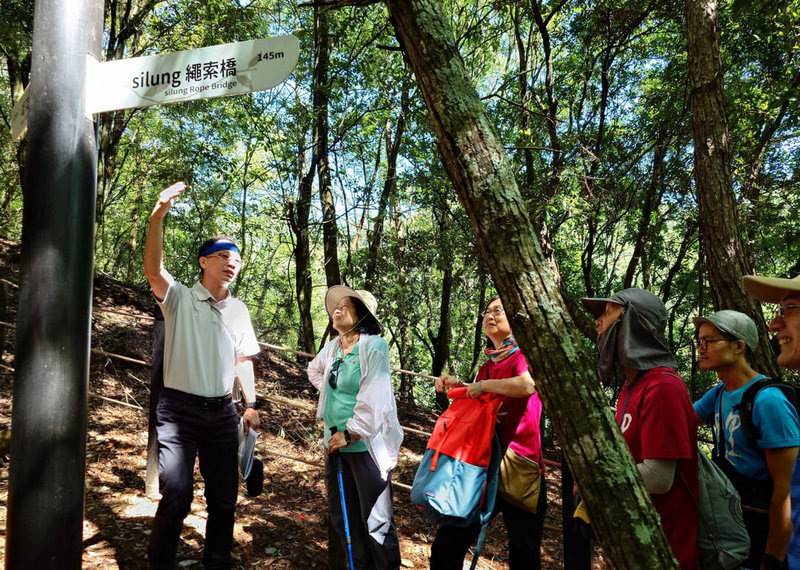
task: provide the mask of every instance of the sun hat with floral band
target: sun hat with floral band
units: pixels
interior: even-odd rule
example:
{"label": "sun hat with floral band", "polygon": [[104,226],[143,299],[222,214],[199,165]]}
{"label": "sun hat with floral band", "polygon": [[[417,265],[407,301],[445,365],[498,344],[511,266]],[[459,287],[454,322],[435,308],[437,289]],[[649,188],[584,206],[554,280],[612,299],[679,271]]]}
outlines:
{"label": "sun hat with floral band", "polygon": [[758,333],[757,328],[753,320],[745,314],[738,311],[730,310],[722,310],[707,316],[701,317],[693,317],[693,323],[698,330],[703,323],[710,323],[722,332],[733,336],[738,339],[743,341],[751,350],[756,351],[758,344]]}

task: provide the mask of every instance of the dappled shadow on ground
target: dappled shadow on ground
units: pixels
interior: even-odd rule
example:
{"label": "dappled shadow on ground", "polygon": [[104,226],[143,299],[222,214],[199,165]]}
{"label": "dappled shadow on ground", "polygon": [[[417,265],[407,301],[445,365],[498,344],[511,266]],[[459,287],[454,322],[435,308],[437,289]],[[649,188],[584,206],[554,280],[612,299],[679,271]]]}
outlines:
{"label": "dappled shadow on ground", "polygon": [[[256,363],[259,393],[266,397],[259,412],[262,425],[255,454],[265,462],[264,494],[248,498],[242,482],[236,517],[234,559],[238,568],[303,569],[327,567],[327,538],[326,507],[322,468],[321,428],[315,419],[316,393],[306,379],[304,365],[282,357],[281,353],[263,350]],[[88,569],[145,568],[151,521],[157,504],[145,495],[149,367],[101,354],[91,355],[90,393],[143,408],[138,410],[93,397],[89,401],[83,567]],[[92,347],[138,360],[150,361],[152,321],[143,317],[155,309],[148,292],[134,289],[100,276],[95,281]],[[406,486],[411,484],[427,440],[425,434],[407,431],[400,462],[393,474],[395,514],[404,568],[425,568],[436,528],[411,504]],[[201,477],[196,469],[195,500],[184,527],[178,558],[181,567],[200,568],[206,517]],[[549,505],[542,556],[544,568],[561,568],[560,503],[560,473],[552,468],[548,474]],[[479,568],[507,569],[507,544],[501,519],[492,522]],[[11,426],[12,372],[0,367],[0,431]],[[0,452],[0,560],[4,560],[8,466],[8,460]],[[436,415],[399,405],[402,425],[429,433]],[[0,240],[0,264],[19,256],[17,246]],[[7,333],[1,363],[13,368],[13,331]],[[15,294],[8,302],[12,323],[16,304]],[[270,401],[271,395],[283,398],[280,402]],[[14,276],[13,266],[5,274]]]}

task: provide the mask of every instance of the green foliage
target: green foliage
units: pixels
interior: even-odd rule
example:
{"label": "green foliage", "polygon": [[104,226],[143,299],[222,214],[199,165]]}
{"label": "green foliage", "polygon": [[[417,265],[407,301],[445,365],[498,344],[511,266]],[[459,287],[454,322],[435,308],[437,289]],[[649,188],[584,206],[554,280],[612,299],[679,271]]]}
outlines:
{"label": "green foliage", "polygon": [[[546,241],[571,299],[612,293],[629,283],[661,294],[670,310],[669,339],[695,397],[714,380],[693,365],[691,316],[713,310],[699,250],[682,3],[674,0],[534,2],[446,0],[458,46],[507,149],[531,217],[531,231]],[[296,206],[299,182],[311,166],[313,145],[311,88],[314,52],[313,8],[273,1],[182,0],[168,3],[138,1],[130,14],[106,12],[107,57],[129,57],[292,33],[301,40],[300,62],[287,81],[269,92],[109,114],[103,126],[119,128],[104,149],[96,245],[96,269],[142,285],[141,258],[150,211],[160,188],[182,178],[188,187],[166,224],[167,267],[180,281],[196,279],[196,247],[209,235],[223,233],[241,243],[246,261],[235,292],[248,303],[263,341],[295,347],[301,338],[294,269],[294,239],[288,215]],[[394,192],[390,195],[377,261],[376,295],[396,366],[429,373],[437,351],[433,340],[440,331],[443,282],[451,273],[449,371],[467,380],[473,368],[478,313],[486,269],[478,257],[471,225],[444,172],[425,106],[405,64],[383,5],[334,9],[328,13],[331,54],[327,86],[330,166],[337,217],[340,271],[346,284],[361,288],[364,284],[381,193],[388,175],[387,156],[399,121],[404,121]],[[759,272],[788,276],[800,272],[800,241],[795,216],[800,206],[798,151],[800,66],[797,61],[800,1],[739,2],[721,4],[721,28],[731,142],[731,161],[744,233]],[[32,2],[2,2],[0,109],[9,118],[14,78],[23,70],[32,37]],[[0,234],[19,239],[22,211],[17,150],[6,128],[0,136]],[[323,304],[325,281],[320,208],[315,184],[309,224],[314,333],[320,340],[329,322]],[[414,400],[424,407],[434,405],[430,381],[413,379]],[[535,7],[547,23],[547,44],[534,19]],[[408,103],[401,113],[404,87],[408,86]]]}

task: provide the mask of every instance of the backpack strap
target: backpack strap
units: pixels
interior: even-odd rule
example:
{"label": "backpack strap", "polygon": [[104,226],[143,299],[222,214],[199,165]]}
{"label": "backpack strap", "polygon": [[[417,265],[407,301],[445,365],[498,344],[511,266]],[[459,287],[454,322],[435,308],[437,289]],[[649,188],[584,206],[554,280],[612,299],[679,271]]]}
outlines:
{"label": "backpack strap", "polygon": [[494,511],[499,481],[500,457],[500,444],[499,437],[496,430],[492,442],[491,460],[488,468],[486,490],[486,499],[484,503],[485,508],[481,514],[481,529],[477,539],[473,559],[469,570],[475,570],[481,552],[485,541],[486,533]]}
{"label": "backpack strap", "polygon": [[714,406],[717,410],[716,418],[719,417],[719,433],[713,417],[707,424],[711,426],[714,444],[713,455],[714,458],[724,458],[726,455],[726,447],[724,443],[724,420],[722,417],[722,393],[726,386],[720,381],[716,387],[716,392],[714,400]]}
{"label": "backpack strap", "polygon": [[795,400],[789,396],[784,388],[785,384],[768,377],[763,377],[752,384],[744,393],[739,404],[734,406],[733,409],[738,411],[743,432],[751,446],[763,455],[763,451],[757,443],[760,434],[753,422],[753,415],[755,398],[760,391],[766,387],[775,386],[780,387],[783,394],[792,404]]}
{"label": "backpack strap", "polygon": [[698,464],[698,497],[695,497],[679,466],[676,463],[676,470],[679,478],[683,484],[693,503],[699,515],[700,512],[699,498],[700,486],[700,467],[699,462],[701,461],[700,454],[704,452],[698,448],[697,452],[698,454],[697,458]]}

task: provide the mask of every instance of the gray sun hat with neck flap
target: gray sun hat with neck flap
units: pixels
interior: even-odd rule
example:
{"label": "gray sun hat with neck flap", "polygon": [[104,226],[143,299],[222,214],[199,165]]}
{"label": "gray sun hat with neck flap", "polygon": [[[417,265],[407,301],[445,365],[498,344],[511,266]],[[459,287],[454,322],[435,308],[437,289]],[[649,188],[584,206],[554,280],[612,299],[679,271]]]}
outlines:
{"label": "gray sun hat with neck flap", "polygon": [[731,335],[740,340],[744,341],[747,346],[752,350],[756,350],[758,345],[758,333],[756,325],[750,317],[745,314],[738,311],[730,310],[722,310],[704,317],[695,317],[692,319],[695,326],[698,330],[703,323],[708,323],[714,326],[722,332]]}
{"label": "gray sun hat with neck flap", "polygon": [[667,347],[665,337],[667,318],[666,308],[662,300],[651,292],[637,288],[627,288],[607,298],[582,298],[581,303],[597,319],[605,312],[605,304],[609,302],[621,305],[625,309],[620,316],[598,339],[598,373],[604,384],[610,382],[614,375],[615,363],[634,370],[647,370],[657,367],[664,366],[674,370],[677,365],[674,357]]}

